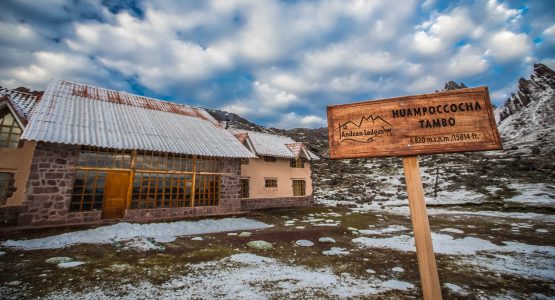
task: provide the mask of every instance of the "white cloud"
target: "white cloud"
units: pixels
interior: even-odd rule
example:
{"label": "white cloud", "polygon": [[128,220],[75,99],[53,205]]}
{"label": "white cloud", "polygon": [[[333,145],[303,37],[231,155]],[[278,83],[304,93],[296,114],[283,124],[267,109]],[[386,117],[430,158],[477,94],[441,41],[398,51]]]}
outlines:
{"label": "white cloud", "polygon": [[439,89],[440,84],[441,84],[436,77],[429,75],[418,79],[407,86],[405,89],[409,94],[424,93],[429,93],[433,92],[438,89]]}
{"label": "white cloud", "polygon": [[458,53],[452,57],[447,67],[448,73],[449,75],[454,76],[458,78],[466,77],[482,73],[489,67],[487,60],[483,56],[483,52],[473,46],[469,45],[464,45],[466,46],[461,47]]}
{"label": "white cloud", "polygon": [[[140,85],[139,90],[210,107],[217,106],[263,123],[321,126],[325,105],[339,101],[357,101],[361,94],[373,99],[439,90],[447,80],[477,80],[475,75],[496,88],[527,74],[522,65],[538,61],[554,64],[550,48],[555,42],[555,28],[552,17],[535,18],[532,3],[526,15],[512,3],[500,0],[478,1],[456,1],[446,6],[435,0],[383,0],[277,1],[215,0],[196,2],[151,1],[139,2],[142,13],[137,14],[125,8],[114,14],[98,0],[77,6],[68,0],[37,4],[29,0],[24,0],[17,5],[23,13],[7,4],[5,11],[0,11],[0,83],[11,86],[24,85],[42,90],[50,78],[56,77],[80,80],[105,86],[124,86],[130,82]],[[489,68],[510,63],[521,71],[517,74],[492,77]],[[70,15],[62,12],[64,6],[79,13]],[[40,20],[27,19],[21,23],[22,16],[38,16]],[[543,38],[543,43],[532,44],[531,38]],[[37,14],[44,7],[44,14]]]}
{"label": "white cloud", "polygon": [[221,109],[228,112],[234,113],[243,117],[250,116],[251,116],[253,111],[252,107],[248,103],[242,102],[236,102],[222,107]]}
{"label": "white cloud", "polygon": [[327,126],[327,121],[319,116],[311,115],[297,115],[296,113],[292,112],[285,115],[277,122],[269,125],[273,127],[289,129],[294,128],[310,128],[323,127]]}
{"label": "white cloud", "polygon": [[423,54],[427,55],[431,55],[436,54],[443,50],[444,46],[445,46],[440,39],[440,38],[430,35],[423,31],[419,31],[414,34],[413,40],[413,44],[416,50]]}
{"label": "white cloud", "polygon": [[487,14],[489,19],[493,19],[499,21],[516,21],[521,16],[521,12],[516,9],[511,9],[504,3],[499,3],[495,0],[488,0],[486,7]]}
{"label": "white cloud", "polygon": [[510,31],[503,30],[496,33],[487,41],[487,45],[489,49],[488,54],[492,56],[496,59],[500,61],[507,61],[515,59],[521,58],[527,54],[531,49],[531,43],[527,35],[523,33],[519,34],[516,34]]}
{"label": "white cloud", "polygon": [[445,42],[449,42],[468,35],[473,32],[476,26],[470,18],[466,9],[454,9],[450,14],[444,15],[439,15],[435,21],[430,28],[430,32],[434,35],[438,37]]}
{"label": "white cloud", "polygon": [[315,51],[309,52],[304,56],[304,61],[305,67],[319,70],[318,72],[324,71],[345,70],[353,70],[376,74],[392,71],[400,67],[402,60],[387,51],[366,51],[366,49],[362,48],[354,42],[349,41],[345,43],[337,44],[332,45],[326,48]]}
{"label": "white cloud", "polygon": [[37,34],[33,28],[27,24],[23,23],[19,23],[15,24],[0,21],[0,42],[5,46],[9,45],[9,46],[21,48],[28,50],[35,50],[45,43],[43,38]]}
{"label": "white cloud", "polygon": [[555,24],[547,28],[542,32],[542,35],[547,43],[555,44]]}
{"label": "white cloud", "polygon": [[43,89],[50,80],[56,78],[64,78],[79,81],[96,83],[100,77],[107,75],[105,70],[99,67],[87,57],[82,55],[41,51],[34,53],[34,61],[27,66],[18,67],[3,71],[7,73],[18,82],[27,84],[36,89]]}

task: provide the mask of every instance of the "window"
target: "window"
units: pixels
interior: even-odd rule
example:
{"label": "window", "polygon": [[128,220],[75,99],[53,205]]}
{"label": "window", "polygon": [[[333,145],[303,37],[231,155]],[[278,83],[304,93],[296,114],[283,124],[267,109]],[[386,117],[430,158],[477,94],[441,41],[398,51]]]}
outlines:
{"label": "window", "polygon": [[241,198],[249,198],[249,193],[250,185],[249,178],[242,178],[241,181]]}
{"label": "window", "polygon": [[80,151],[78,159],[78,166],[84,167],[103,168],[124,168],[128,169],[131,165],[131,151],[113,150],[103,148],[89,147],[83,147]]}
{"label": "window", "polygon": [[196,175],[195,188],[195,206],[215,206],[219,205],[219,201],[220,175]]}
{"label": "window", "polygon": [[296,196],[305,196],[306,194],[306,184],[305,180],[294,180],[292,181],[293,187],[293,195]]}
{"label": "window", "polygon": [[300,158],[296,159],[291,159],[290,163],[290,167],[293,168],[304,168],[305,159],[303,158]]}
{"label": "window", "polygon": [[83,147],[79,154],[77,170],[70,210],[75,211],[85,211],[101,209],[104,193],[104,188],[107,169],[124,169],[132,172],[130,207],[134,209],[184,207],[199,206],[219,206],[220,194],[220,174],[221,164],[219,159],[207,157],[194,157],[190,155],[185,155],[147,151],[125,151],[88,147]]}
{"label": "window", "polygon": [[265,187],[268,188],[272,188],[277,187],[277,179],[273,178],[266,178],[265,181]]}
{"label": "window", "polygon": [[131,208],[158,208],[181,207],[187,207],[191,205],[192,181],[192,174],[167,174],[136,172],[134,176]]}
{"label": "window", "polygon": [[14,174],[12,173],[6,173],[2,172],[4,173],[0,173],[0,205],[5,205],[7,201],[7,199],[11,197],[15,191],[14,182]]}
{"label": "window", "polygon": [[276,157],[268,156],[264,156],[265,163],[266,162],[276,162]]}
{"label": "window", "polygon": [[88,211],[101,209],[103,200],[106,172],[91,170],[77,170],[73,189],[73,193],[70,204],[70,211]]}
{"label": "window", "polygon": [[241,164],[244,165],[248,165],[249,163],[249,159],[247,158],[242,158],[241,160]]}
{"label": "window", "polygon": [[7,106],[0,110],[0,147],[17,148],[19,143],[20,135],[21,137],[22,130],[15,118]]}

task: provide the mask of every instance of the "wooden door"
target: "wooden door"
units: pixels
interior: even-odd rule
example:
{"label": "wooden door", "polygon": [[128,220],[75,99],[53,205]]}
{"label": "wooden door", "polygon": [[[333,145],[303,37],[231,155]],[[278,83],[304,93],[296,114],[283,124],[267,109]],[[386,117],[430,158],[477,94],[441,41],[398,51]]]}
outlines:
{"label": "wooden door", "polygon": [[102,219],[116,219],[123,218],[125,210],[129,184],[129,172],[117,171],[110,171],[107,172],[102,210]]}

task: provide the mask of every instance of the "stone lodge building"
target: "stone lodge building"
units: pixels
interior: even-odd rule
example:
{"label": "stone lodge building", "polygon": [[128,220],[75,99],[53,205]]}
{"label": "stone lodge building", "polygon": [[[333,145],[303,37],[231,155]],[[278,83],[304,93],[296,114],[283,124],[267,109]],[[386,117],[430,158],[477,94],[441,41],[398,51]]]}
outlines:
{"label": "stone lodge building", "polygon": [[24,129],[20,137],[16,128],[9,131],[17,137],[17,147],[9,150],[3,149],[15,146],[16,138],[7,139],[9,145],[0,145],[0,151],[21,151],[17,168],[10,165],[9,160],[0,159],[0,172],[13,174],[0,190],[8,196],[0,206],[0,222],[8,225],[31,226],[98,223],[117,220],[138,221],[155,221],[200,216],[235,214],[246,210],[311,205],[313,201],[310,174],[310,161],[318,158],[299,143],[285,137],[259,133],[228,130],[203,109],[62,80],[52,80],[40,100],[29,101],[24,118],[19,115],[12,98],[1,98],[10,113],[18,118],[18,128]]}

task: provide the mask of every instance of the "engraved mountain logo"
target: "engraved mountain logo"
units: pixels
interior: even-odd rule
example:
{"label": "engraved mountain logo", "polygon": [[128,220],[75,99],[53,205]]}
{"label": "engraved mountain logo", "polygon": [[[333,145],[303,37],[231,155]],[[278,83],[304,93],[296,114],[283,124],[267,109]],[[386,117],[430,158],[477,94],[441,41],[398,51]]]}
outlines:
{"label": "engraved mountain logo", "polygon": [[380,116],[368,115],[370,116],[364,116],[359,120],[350,120],[344,123],[340,123],[339,129],[339,142],[349,141],[361,143],[372,143],[381,140],[383,137],[392,135],[392,125]]}

